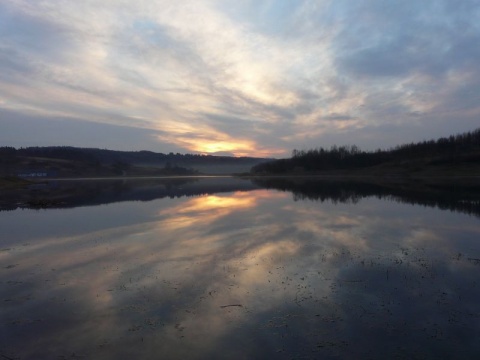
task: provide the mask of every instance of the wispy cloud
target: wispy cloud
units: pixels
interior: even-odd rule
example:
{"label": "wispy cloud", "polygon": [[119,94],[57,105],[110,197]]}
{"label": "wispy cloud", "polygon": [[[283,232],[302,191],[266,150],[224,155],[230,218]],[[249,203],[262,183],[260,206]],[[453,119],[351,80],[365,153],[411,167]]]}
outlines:
{"label": "wispy cloud", "polygon": [[[282,155],[294,148],[331,145],[332,141],[355,143],[369,147],[383,146],[382,136],[397,143],[472,129],[478,125],[480,84],[480,24],[480,7],[477,1],[378,2],[322,1],[218,1],[214,0],[156,1],[42,1],[10,0],[0,4],[0,107],[19,114],[81,119],[95,127],[96,123],[150,130],[159,146],[152,150],[168,151],[172,148],[196,152],[228,151],[238,155]],[[116,148],[139,148],[127,137],[121,137]],[[396,138],[386,131],[392,127],[401,128],[402,138]],[[21,145],[32,140],[25,135],[10,142]]]}

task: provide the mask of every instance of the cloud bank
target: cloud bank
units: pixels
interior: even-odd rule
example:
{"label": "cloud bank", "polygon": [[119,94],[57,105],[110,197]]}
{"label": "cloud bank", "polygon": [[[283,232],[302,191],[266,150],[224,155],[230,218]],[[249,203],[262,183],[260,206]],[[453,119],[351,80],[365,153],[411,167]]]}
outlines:
{"label": "cloud bank", "polygon": [[[76,139],[76,145],[97,146],[108,144],[110,148],[210,153],[229,152],[236,155],[285,156],[293,149],[356,143],[367,150],[467,131],[478,127],[480,110],[480,4],[475,0],[428,0],[416,2],[368,0],[356,4],[346,0],[328,1],[258,0],[254,1],[208,0],[113,1],[8,0],[0,3],[0,111],[0,142],[4,145],[65,144],[78,125],[85,129]],[[54,139],[28,130],[59,122],[63,122]],[[88,129],[103,134],[92,141]]]}

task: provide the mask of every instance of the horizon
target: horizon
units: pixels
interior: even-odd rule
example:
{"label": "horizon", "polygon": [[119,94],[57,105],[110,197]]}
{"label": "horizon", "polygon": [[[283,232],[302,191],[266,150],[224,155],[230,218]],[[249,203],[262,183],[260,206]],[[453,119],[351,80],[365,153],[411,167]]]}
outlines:
{"label": "horizon", "polygon": [[[451,134],[444,137],[425,139],[415,142],[398,144],[387,147],[367,150],[363,149],[355,144],[333,144],[330,148],[319,147],[304,149],[292,149],[289,155],[282,158],[276,157],[264,157],[262,159],[277,160],[293,157],[293,151],[301,152],[304,151],[306,152],[322,148],[327,151],[333,149],[333,147],[341,148],[344,147],[356,147],[359,152],[368,153],[373,153],[377,151],[383,151],[387,152],[394,151],[398,147],[410,145],[418,145],[424,142],[429,142],[433,141],[436,142],[441,139],[449,138],[451,136],[455,137],[467,134],[472,134],[480,132],[480,127],[475,129],[461,133]],[[238,158],[255,158],[260,159],[263,157],[254,156],[236,156],[232,154],[210,153],[174,153],[170,151],[166,152],[159,152],[148,150],[122,150],[102,148],[86,147],[79,147],[67,145],[33,146],[26,147],[13,147],[17,150],[24,148],[42,148],[46,147],[61,148],[73,148],[85,150],[94,150],[120,152],[151,152],[162,155],[199,156],[229,157]]]}
{"label": "horizon", "polygon": [[21,0],[0,4],[0,145],[13,147],[56,146],[60,142],[73,147],[222,156],[274,158],[288,158],[294,149],[329,148],[334,145],[356,145],[365,152],[445,137],[478,129],[480,114],[480,6],[477,1],[429,0],[418,3],[395,1],[387,3],[370,0],[357,5],[347,1],[249,1],[241,2],[213,0],[175,2],[170,0],[125,2],[121,5],[112,0],[97,2],[92,0],[76,3],[53,0],[32,3]]}

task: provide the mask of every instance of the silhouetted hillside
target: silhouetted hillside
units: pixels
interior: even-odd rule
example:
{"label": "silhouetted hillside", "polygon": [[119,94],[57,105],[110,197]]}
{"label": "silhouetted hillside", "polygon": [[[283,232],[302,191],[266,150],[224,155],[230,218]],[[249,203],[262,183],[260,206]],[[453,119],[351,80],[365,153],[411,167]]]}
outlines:
{"label": "silhouetted hillside", "polygon": [[176,154],[172,153],[166,154],[147,151],[118,151],[103,149],[81,148],[61,146],[53,147],[31,147],[18,149],[11,147],[0,147],[0,175],[17,175],[22,172],[55,173],[59,176],[103,176],[126,175],[192,175],[200,172],[206,174],[227,174],[237,172],[247,171],[254,165],[270,160],[261,158],[217,156],[194,154]]}
{"label": "silhouetted hillside", "polygon": [[338,171],[353,170],[361,173],[361,169],[369,169],[381,173],[421,173],[429,169],[436,173],[448,170],[454,167],[465,172],[469,169],[480,164],[480,128],[475,131],[439,139],[402,145],[388,150],[379,150],[371,152],[362,151],[356,146],[334,146],[329,149],[319,148],[308,150],[293,150],[291,158],[273,161],[257,165],[252,168],[251,172],[255,174],[285,174],[292,173]]}

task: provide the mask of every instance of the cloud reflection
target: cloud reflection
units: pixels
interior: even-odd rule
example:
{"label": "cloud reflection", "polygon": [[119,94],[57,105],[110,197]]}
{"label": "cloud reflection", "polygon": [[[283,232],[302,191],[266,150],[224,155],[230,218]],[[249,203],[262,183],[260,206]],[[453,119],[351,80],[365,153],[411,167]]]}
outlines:
{"label": "cloud reflection", "polygon": [[[287,194],[266,189],[186,198],[164,199],[151,203],[109,204],[104,213],[120,223],[140,206],[146,213],[134,224],[80,232],[75,236],[50,236],[52,229],[37,226],[33,217],[29,245],[20,237],[11,247],[0,251],[2,292],[2,346],[5,356],[31,358],[78,355],[101,359],[124,357],[221,358],[316,356],[370,356],[372,347],[379,350],[373,357],[391,353],[393,346],[405,356],[419,353],[428,358],[442,353],[452,355],[459,343],[469,355],[479,349],[475,339],[480,330],[475,317],[479,312],[476,256],[479,228],[475,218],[442,211],[368,198],[356,204],[337,204],[294,200]],[[63,213],[73,228],[79,215],[90,216],[79,208]],[[33,212],[17,211],[9,227],[20,226]],[[53,211],[47,211],[44,216],[59,216]],[[461,338],[462,331],[471,335]]]}

